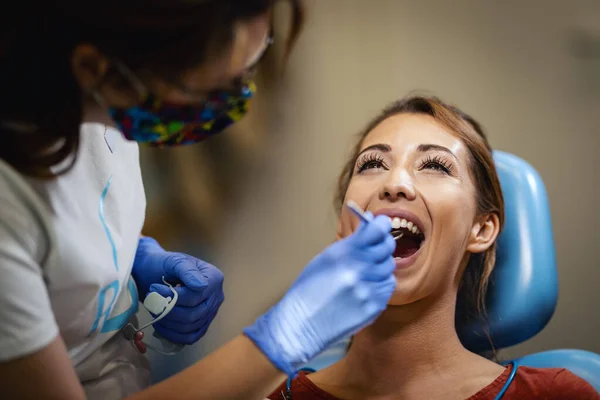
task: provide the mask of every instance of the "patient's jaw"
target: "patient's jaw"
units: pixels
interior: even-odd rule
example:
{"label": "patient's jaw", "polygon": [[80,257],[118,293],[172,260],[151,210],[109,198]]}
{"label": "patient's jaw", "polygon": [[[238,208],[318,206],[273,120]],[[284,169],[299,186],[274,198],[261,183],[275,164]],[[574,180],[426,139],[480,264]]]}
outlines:
{"label": "patient's jaw", "polygon": [[[364,139],[346,195],[346,200],[353,200],[366,210],[391,216],[399,216],[405,235],[411,240],[397,242],[396,256],[402,256],[397,262],[397,287],[389,305],[405,305],[430,296],[453,299],[457,292],[461,274],[471,252],[485,251],[496,237],[487,243],[482,241],[482,235],[490,234],[487,218],[477,215],[475,188],[469,168],[469,151],[459,138],[428,115],[404,113],[392,116],[375,127]],[[358,220],[345,210],[340,215],[338,237],[348,236],[358,225]]]}

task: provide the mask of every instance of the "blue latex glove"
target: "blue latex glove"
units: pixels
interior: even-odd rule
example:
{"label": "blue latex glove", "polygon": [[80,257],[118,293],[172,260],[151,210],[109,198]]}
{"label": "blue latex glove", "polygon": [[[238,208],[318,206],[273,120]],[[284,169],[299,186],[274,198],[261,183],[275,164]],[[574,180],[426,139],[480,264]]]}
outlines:
{"label": "blue latex glove", "polygon": [[171,290],[162,283],[162,276],[168,281],[184,285],[173,288],[178,292],[178,300],[176,306],[162,319],[153,325],[154,329],[162,336],[173,343],[184,344],[193,344],[204,335],[215,316],[224,298],[223,287],[223,274],[215,267],[194,257],[185,254],[165,251],[155,240],[149,237],[142,237],[139,242],[132,270],[132,275],[136,283],[141,300],[145,298],[149,292],[157,292],[163,296],[173,296]]}
{"label": "blue latex glove", "polygon": [[395,288],[396,282],[394,275],[395,265],[392,255],[395,248],[395,242],[390,234],[391,226],[390,219],[385,216],[379,216],[368,223],[362,223],[352,235],[333,244],[311,261],[280,302],[263,315],[251,326],[244,329],[244,333],[260,348],[276,367],[289,375],[295,375],[297,369],[331,345],[342,338],[355,333],[372,322],[385,308]]}

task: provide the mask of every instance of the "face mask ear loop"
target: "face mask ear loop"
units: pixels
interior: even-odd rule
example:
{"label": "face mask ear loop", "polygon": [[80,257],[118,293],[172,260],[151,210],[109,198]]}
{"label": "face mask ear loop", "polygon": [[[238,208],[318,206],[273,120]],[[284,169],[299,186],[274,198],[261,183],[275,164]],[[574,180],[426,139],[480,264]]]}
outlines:
{"label": "face mask ear loop", "polygon": [[113,60],[113,64],[118,71],[130,82],[134,90],[137,92],[140,99],[144,99],[147,95],[148,91],[146,87],[132,71],[123,63],[118,60]]}
{"label": "face mask ear loop", "polygon": [[[136,91],[139,98],[142,99],[146,97],[148,93],[148,91],[143,83],[136,77],[134,73],[121,62],[117,60],[113,60],[112,63],[117,70],[129,81],[135,91]],[[98,91],[96,87],[89,92],[92,97],[97,104],[106,109],[107,108],[107,104],[102,95]]]}
{"label": "face mask ear loop", "polygon": [[92,90],[93,91],[89,92],[92,97],[97,104],[104,109],[108,108],[106,102],[102,96],[96,89],[92,89]]}

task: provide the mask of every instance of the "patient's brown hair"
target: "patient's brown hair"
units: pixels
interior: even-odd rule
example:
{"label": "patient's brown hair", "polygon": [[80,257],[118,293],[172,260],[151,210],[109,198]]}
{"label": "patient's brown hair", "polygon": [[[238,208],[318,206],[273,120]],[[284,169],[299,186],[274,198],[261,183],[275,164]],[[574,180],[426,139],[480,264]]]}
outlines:
{"label": "patient's brown hair", "polygon": [[[494,214],[498,216],[501,230],[504,223],[504,200],[498,176],[492,156],[492,151],[483,128],[475,119],[453,106],[446,103],[435,97],[411,96],[394,102],[388,106],[359,133],[359,139],[339,177],[335,199],[336,212],[340,212],[349,183],[353,175],[355,162],[365,138],[378,124],[395,115],[405,113],[429,115],[463,141],[469,152],[469,163],[470,171],[477,193],[477,211],[479,215]],[[485,297],[490,277],[494,267],[496,255],[496,242],[483,254],[472,254],[463,274],[457,300],[456,325],[463,327],[476,319],[486,320],[485,307]]]}

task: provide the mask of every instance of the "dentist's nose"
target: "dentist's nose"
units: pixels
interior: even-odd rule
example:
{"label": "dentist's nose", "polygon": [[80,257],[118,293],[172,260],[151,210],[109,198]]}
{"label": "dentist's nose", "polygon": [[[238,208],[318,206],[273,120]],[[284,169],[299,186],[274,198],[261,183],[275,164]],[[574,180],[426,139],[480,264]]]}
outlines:
{"label": "dentist's nose", "polygon": [[383,199],[394,202],[403,198],[407,200],[415,200],[416,194],[412,179],[408,173],[403,171],[395,174],[390,174],[390,176],[383,186],[380,193],[380,198]]}

